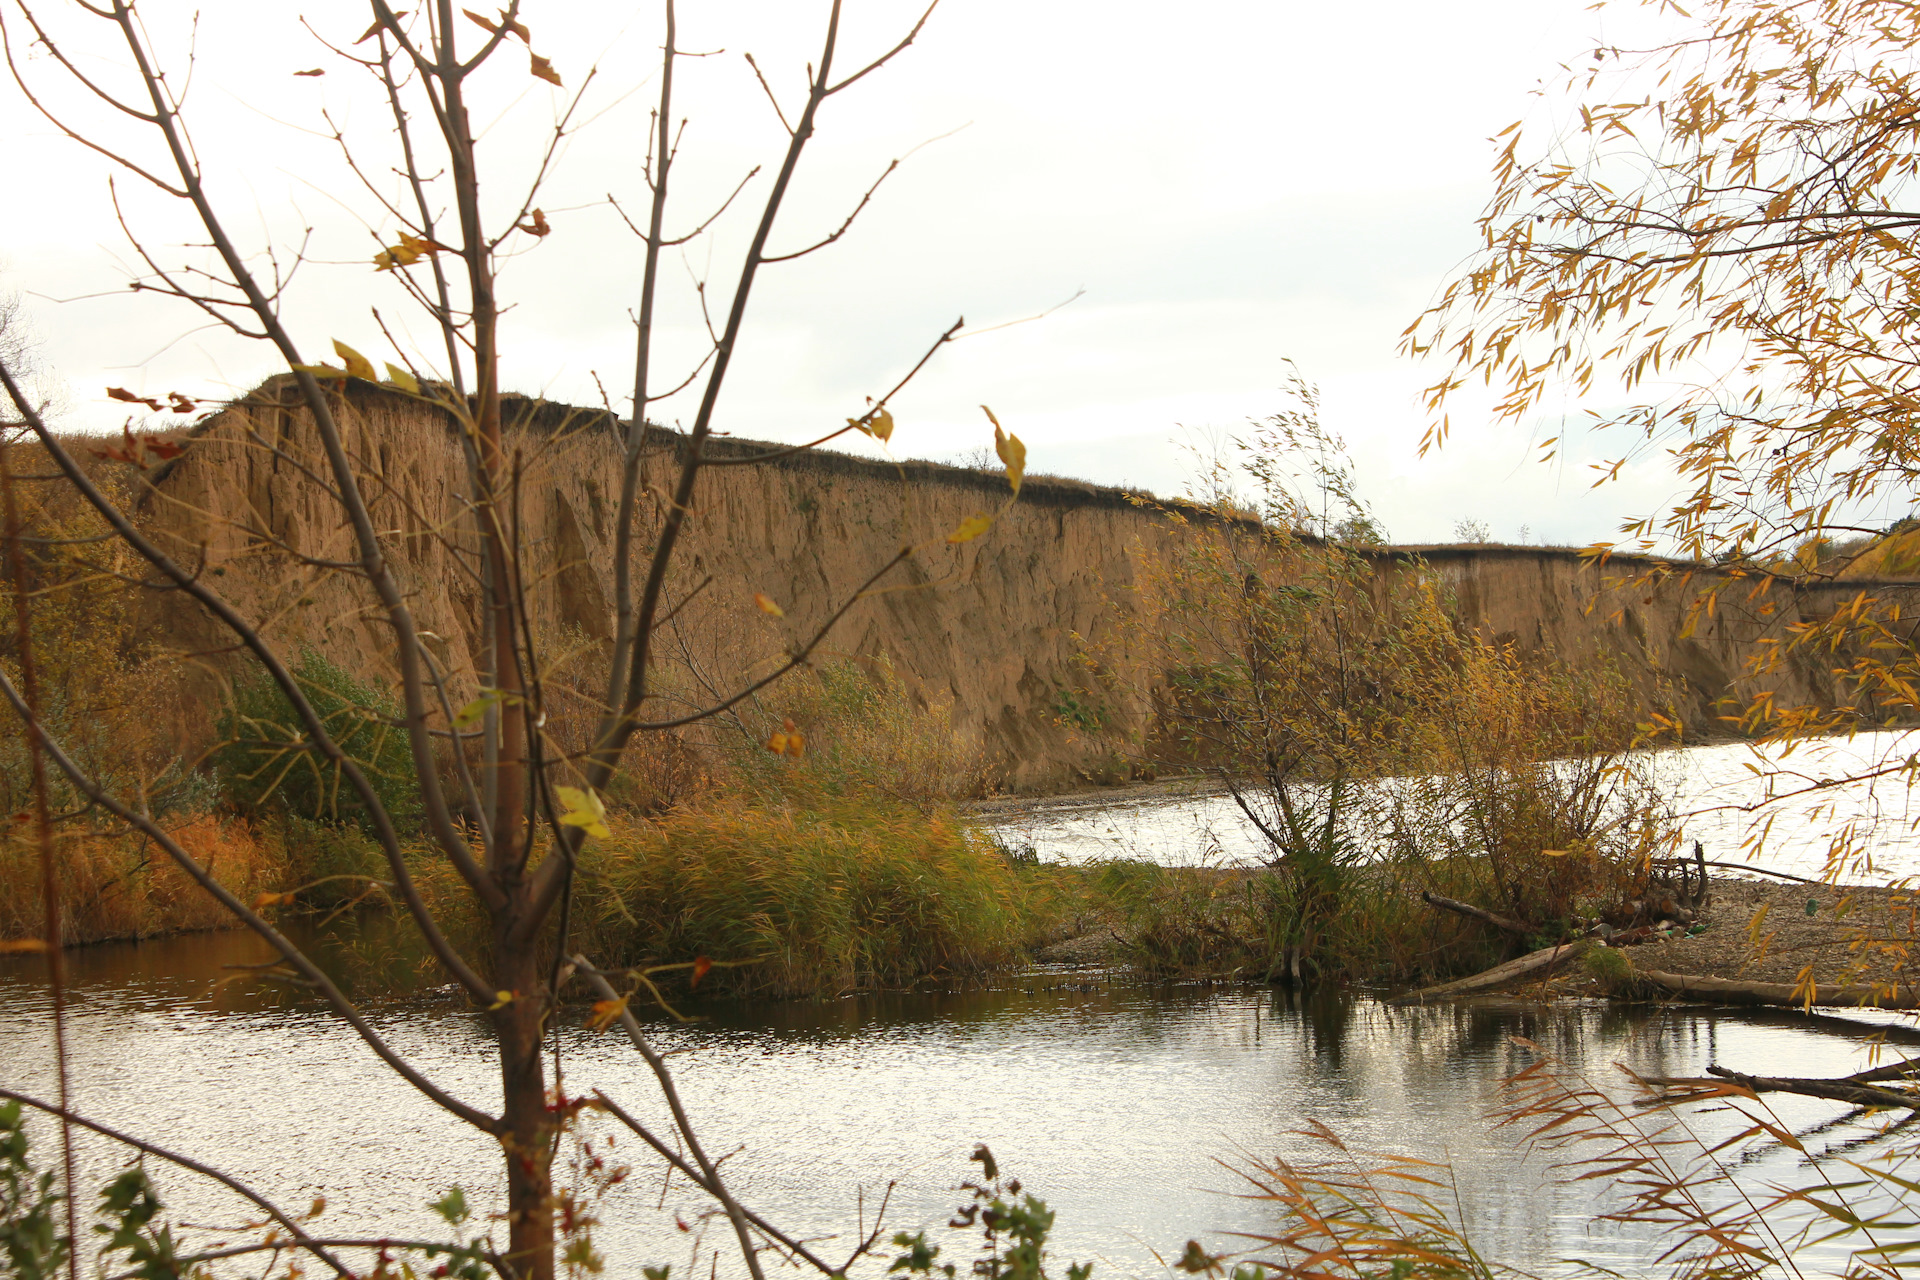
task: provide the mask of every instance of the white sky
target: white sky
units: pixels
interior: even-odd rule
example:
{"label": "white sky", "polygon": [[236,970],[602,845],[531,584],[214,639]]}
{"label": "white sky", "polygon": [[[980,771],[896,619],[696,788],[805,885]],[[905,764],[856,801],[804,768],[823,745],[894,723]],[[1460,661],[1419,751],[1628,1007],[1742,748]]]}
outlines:
{"label": "white sky", "polygon": [[[1396,356],[1397,338],[1476,243],[1473,220],[1490,189],[1491,135],[1533,108],[1529,91],[1596,40],[1631,44],[1636,12],[1593,14],[1584,0],[1327,3],[1190,0],[1178,6],[1051,0],[945,0],[912,50],[829,105],[774,245],[792,248],[833,227],[887,161],[926,139],[966,126],[910,158],[840,245],[764,275],[716,425],[749,438],[803,440],[862,410],[958,315],[977,328],[1037,313],[1084,289],[1070,308],[951,347],[895,402],[900,456],[954,458],[991,442],[981,402],[1030,444],[1030,468],[1176,493],[1192,466],[1182,444],[1218,438],[1283,407],[1287,359],[1324,390],[1324,420],[1351,443],[1365,495],[1398,541],[1448,541],[1459,518],[1483,519],[1497,538],[1586,543],[1663,504],[1674,484],[1654,463],[1595,493],[1585,466],[1620,446],[1580,441],[1552,468],[1533,463],[1525,434],[1464,421],[1440,456],[1419,459],[1419,389],[1439,371]],[[211,0],[202,12],[189,116],[233,234],[252,248],[288,251],[314,229],[286,311],[309,360],[330,359],[329,338],[389,359],[369,308],[425,341],[430,334],[368,261],[385,222],[321,136],[323,107],[345,126],[370,172],[391,164],[383,103],[299,26],[299,7],[271,0]],[[585,102],[600,118],[570,141],[541,203],[556,231],[507,268],[506,384],[596,404],[595,371],[617,398],[628,388],[639,249],[603,200],[644,205],[638,165],[659,33],[654,6],[530,0],[522,14],[571,90],[597,59],[602,70]],[[47,365],[65,385],[68,425],[116,430],[125,416],[103,387],[229,395],[273,370],[266,347],[202,330],[183,303],[125,295],[132,255],[106,200],[105,165],[54,133],[7,84],[0,105],[13,180],[31,175],[32,199],[0,202],[0,288],[21,293]],[[727,52],[681,65],[679,108],[692,119],[679,167],[676,227],[698,221],[753,163],[776,162],[784,136],[740,55],[751,50],[789,104],[796,103],[823,4],[789,0],[681,1],[681,47]],[[488,122],[486,192],[504,211],[564,96],[528,79],[518,50],[477,86],[476,122]],[[762,174],[712,241],[671,262],[663,378],[701,341],[685,281],[709,267],[723,289],[767,182]],[[119,180],[129,215],[167,266],[204,261],[184,210]],[[918,10],[902,0],[848,0],[844,67],[890,42]],[[103,126],[151,164],[162,160],[152,140],[65,92],[44,56],[24,69],[87,129]],[[189,6],[150,1],[143,8],[177,68]],[[309,9],[320,31],[345,44],[368,22],[358,4]],[[75,26],[83,67],[116,83],[117,49]],[[691,416],[686,397],[653,416]]]}

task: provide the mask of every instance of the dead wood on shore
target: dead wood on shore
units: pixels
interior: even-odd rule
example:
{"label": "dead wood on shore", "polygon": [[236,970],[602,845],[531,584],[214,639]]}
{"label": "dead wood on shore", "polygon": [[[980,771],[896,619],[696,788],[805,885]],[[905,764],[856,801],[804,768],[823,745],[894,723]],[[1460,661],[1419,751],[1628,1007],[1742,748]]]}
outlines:
{"label": "dead wood on shore", "polygon": [[1421,897],[1429,905],[1471,918],[1522,938],[1535,937],[1540,931],[1536,926],[1488,911],[1473,905],[1423,890]]}
{"label": "dead wood on shore", "polygon": [[1431,1000],[1446,999],[1490,989],[1527,976],[1541,975],[1584,951],[1590,944],[1585,939],[1542,949],[1469,977],[1407,993],[1394,999],[1393,1004],[1420,1004]]}
{"label": "dead wood on shore", "polygon": [[1673,973],[1654,969],[1635,969],[1634,979],[1674,994],[1715,1003],[1764,1005],[1787,1007],[1871,1007],[1883,1009],[1920,1009],[1920,994],[1911,986],[1906,987],[1859,984],[1805,986]]}

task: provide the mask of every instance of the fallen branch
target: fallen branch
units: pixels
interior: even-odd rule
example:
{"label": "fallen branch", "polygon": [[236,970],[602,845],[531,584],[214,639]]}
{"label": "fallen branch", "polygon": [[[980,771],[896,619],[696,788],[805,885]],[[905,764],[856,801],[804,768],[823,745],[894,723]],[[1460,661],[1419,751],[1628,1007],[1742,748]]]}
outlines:
{"label": "fallen branch", "polygon": [[1701,858],[1702,865],[1771,877],[1822,888],[1835,888],[1832,882],[1815,879],[1743,863],[1735,863]]}
{"label": "fallen branch", "polygon": [[1590,943],[1584,939],[1539,950],[1464,979],[1422,989],[1394,998],[1390,1004],[1417,1004],[1464,995],[1492,988],[1532,974],[1542,974],[1586,950]]}
{"label": "fallen branch", "polygon": [[1815,985],[1809,1000],[1807,988],[1785,983],[1769,983],[1664,972],[1657,970],[1635,970],[1635,978],[1678,995],[1718,1003],[1803,1007],[1813,1006],[1906,1009],[1920,1008],[1920,998],[1910,986],[1905,990],[1867,985]]}
{"label": "fallen branch", "polygon": [[1421,898],[1429,905],[1460,914],[1523,938],[1535,937],[1540,931],[1537,927],[1496,914],[1463,902],[1444,897],[1424,890]]}
{"label": "fallen branch", "polygon": [[[1779,1092],[1829,1099],[1857,1106],[1920,1111],[1920,1094],[1876,1087],[1866,1081],[1880,1077],[1885,1068],[1836,1079],[1763,1077],[1751,1075],[1720,1066],[1708,1066],[1706,1077],[1644,1078],[1645,1083],[1659,1086],[1668,1092],[1651,1101],[1660,1104],[1727,1096],[1724,1080],[1756,1094]],[[1896,1070],[1910,1071],[1914,1064],[1910,1062],[1897,1065]]]}

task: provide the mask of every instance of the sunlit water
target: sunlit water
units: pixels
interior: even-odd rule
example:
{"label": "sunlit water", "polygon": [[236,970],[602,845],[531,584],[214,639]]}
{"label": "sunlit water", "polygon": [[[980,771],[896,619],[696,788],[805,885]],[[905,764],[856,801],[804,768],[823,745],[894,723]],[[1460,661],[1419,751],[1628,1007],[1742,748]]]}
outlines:
{"label": "sunlit water", "polygon": [[[1715,1060],[1807,1075],[1846,1072],[1864,1062],[1863,1027],[1831,1019],[1465,1006],[1407,1011],[1362,998],[1303,1005],[1265,990],[1152,989],[1045,971],[998,990],[968,994],[716,1007],[705,1024],[653,1027],[661,1045],[690,1051],[673,1058],[691,1112],[745,1200],[798,1234],[833,1237],[842,1251],[892,1181],[895,1228],[936,1228],[952,1210],[973,1143],[988,1142],[1004,1166],[1059,1211],[1058,1256],[1101,1260],[1097,1274],[1146,1275],[1191,1235],[1218,1244],[1273,1224],[1272,1207],[1227,1194],[1246,1189],[1230,1166],[1243,1155],[1312,1155],[1315,1145],[1295,1132],[1317,1120],[1354,1145],[1451,1161],[1465,1219],[1483,1252],[1532,1266],[1575,1255],[1626,1267],[1644,1260],[1644,1241],[1590,1229],[1593,1188],[1555,1186],[1543,1160],[1524,1161],[1515,1135],[1486,1123],[1505,1077],[1530,1059],[1510,1038],[1521,1034],[1603,1078],[1617,1060],[1647,1074],[1692,1074]],[[76,952],[72,1068],[76,1105],[90,1115],[218,1166],[288,1206],[326,1195],[329,1232],[439,1235],[424,1205],[458,1182],[484,1205],[498,1196],[496,1148],[396,1080],[349,1031],[320,1012],[209,990],[219,966],[264,954],[238,934]],[[498,1099],[487,1038],[471,1015],[413,1004],[377,1010],[376,1024],[397,1048],[462,1098],[486,1106]],[[606,1202],[601,1243],[622,1275],[645,1263],[689,1260],[699,1204],[648,1172]],[[14,961],[0,978],[0,1078],[45,1096],[53,1091],[44,991],[28,965]],[[642,1115],[660,1112],[637,1058],[615,1035],[568,1034],[563,1048],[570,1091],[601,1087]],[[244,1211],[192,1176],[156,1168],[175,1213],[189,1223],[233,1224]],[[1788,1098],[1777,1107],[1789,1122],[1811,1128],[1839,1114],[1832,1104]],[[84,1177],[102,1180],[122,1153],[89,1142]],[[1774,1157],[1755,1174],[1794,1177],[1791,1163]],[[1852,1125],[1822,1140],[1858,1139],[1872,1130]]]}
{"label": "sunlit water", "polygon": [[[1488,1005],[1399,1010],[1365,996],[1305,1004],[1265,989],[1148,988],[1087,971],[1041,970],[978,993],[712,1006],[705,1022],[651,1028],[673,1059],[691,1113],[743,1200],[829,1254],[844,1253],[893,1183],[887,1228],[942,1235],[978,1141],[1059,1212],[1055,1258],[1094,1260],[1097,1275],[1157,1275],[1191,1236],[1218,1248],[1275,1225],[1272,1205],[1248,1198],[1234,1167],[1249,1157],[1317,1154],[1300,1129],[1323,1123],[1355,1146],[1450,1162],[1461,1215],[1482,1253],[1538,1270],[1575,1256],[1641,1274],[1658,1247],[1645,1233],[1599,1227],[1595,1184],[1559,1185],[1543,1157],[1526,1157],[1516,1133],[1491,1126],[1503,1078],[1531,1060],[1512,1037],[1524,1036],[1598,1079],[1621,1082],[1616,1062],[1650,1075],[1693,1075],[1715,1062],[1781,1074],[1838,1075],[1867,1064],[1866,1025],[1841,1019],[1702,1011]],[[70,1039],[75,1105],[85,1113],[223,1168],[291,1208],[325,1195],[329,1233],[445,1236],[425,1206],[457,1182],[485,1209],[499,1208],[498,1147],[418,1096],[325,1012],[216,981],[267,954],[250,936],[222,934],[74,951]],[[615,1276],[667,1261],[687,1277],[695,1245],[721,1237],[696,1200],[623,1141],[640,1174],[604,1203],[599,1240]],[[1177,860],[1235,852],[1217,801],[1031,822],[1019,832],[1051,856],[1087,857],[1101,849]],[[430,1000],[376,1005],[372,1020],[397,1049],[464,1100],[491,1108],[499,1096],[487,1034],[474,1016]],[[0,1081],[45,1096],[54,1094],[46,993],[36,961],[0,960]],[[618,1036],[571,1029],[561,1042],[569,1093],[600,1088],[656,1122],[663,1111],[640,1063]],[[191,1174],[154,1166],[176,1219],[229,1232],[249,1211]],[[1830,1102],[1780,1097],[1775,1110],[1818,1150],[1874,1134]],[[1740,749],[1705,748],[1681,757],[1698,799],[1744,804]],[[1825,836],[1803,812],[1767,848],[1768,865],[1805,869]],[[1889,871],[1920,870],[1903,818],[1904,792],[1877,797],[1890,816],[1879,864]],[[1808,1174],[1779,1148],[1750,1158],[1753,1181],[1800,1182]],[[1737,857],[1732,820],[1724,812],[1693,818],[1710,849]],[[83,1144],[83,1180],[101,1182],[125,1154],[94,1140]],[[1815,769],[1840,767],[1850,756],[1806,757]],[[1895,1025],[1895,1044],[1920,1043],[1920,1035]],[[1709,1137],[1726,1116],[1699,1118]]]}
{"label": "sunlit water", "polygon": [[[1832,782],[1891,767],[1920,751],[1920,732],[1902,731],[1808,742],[1789,751],[1732,744],[1653,752],[1649,761],[1674,796],[1686,847],[1699,840],[1710,858],[1815,877],[1822,875],[1833,840],[1851,826],[1855,843],[1871,855],[1871,864],[1854,864],[1848,874],[1899,877],[1920,874],[1920,811],[1910,798],[1905,776],[1897,772],[1843,784]],[[1142,858],[1168,865],[1210,865],[1268,857],[1264,839],[1227,794],[1103,804],[1098,796],[1074,796],[1031,816],[995,824],[1002,842],[1014,848],[1032,848],[1043,860],[1082,863],[1110,858]]]}

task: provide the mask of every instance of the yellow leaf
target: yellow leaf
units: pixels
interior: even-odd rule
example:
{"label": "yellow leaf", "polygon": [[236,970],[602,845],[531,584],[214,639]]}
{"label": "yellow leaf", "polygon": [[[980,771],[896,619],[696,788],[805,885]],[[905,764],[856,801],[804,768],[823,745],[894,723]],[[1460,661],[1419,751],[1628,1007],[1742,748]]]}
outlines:
{"label": "yellow leaf", "polygon": [[797,759],[803,756],[805,748],[805,742],[804,735],[797,731],[788,731],[785,735],[785,746],[784,755]]}
{"label": "yellow leaf", "polygon": [[30,938],[0,941],[0,954],[45,953],[50,949],[44,940]]}
{"label": "yellow leaf", "polygon": [[1557,857],[1563,857],[1568,856],[1568,851],[1564,850],[1546,849],[1541,850],[1542,856]]}
{"label": "yellow leaf", "polygon": [[252,905],[255,911],[271,907],[292,904],[296,899],[294,892],[263,892],[257,896]]}
{"label": "yellow leaf", "polygon": [[992,518],[983,514],[976,514],[963,520],[955,530],[947,536],[946,541],[951,544],[959,544],[969,542],[988,530],[992,523]]}
{"label": "yellow leaf", "polygon": [[755,593],[753,599],[757,606],[764,612],[776,618],[785,616],[784,609],[764,593]]}
{"label": "yellow leaf", "polygon": [[555,787],[555,794],[563,809],[560,819],[561,825],[580,827],[589,835],[604,839],[612,834],[605,821],[606,811],[601,799],[593,790],[564,786]]}
{"label": "yellow leaf", "polygon": [[883,407],[875,410],[869,417],[869,434],[883,442],[888,442],[894,429],[894,421],[890,412]]}
{"label": "yellow leaf", "polygon": [[351,347],[335,339],[333,345],[335,351],[345,362],[347,376],[363,379],[367,381],[377,381],[378,377],[370,361],[364,356]]}
{"label": "yellow leaf", "polygon": [[1026,447],[1017,437],[1003,431],[991,411],[982,405],[994,427],[996,452],[1006,468],[1012,491],[1016,496],[1021,488],[1026,461]]}
{"label": "yellow leaf", "polygon": [[783,732],[777,732],[772,734],[767,743],[768,750],[776,754],[785,755],[787,745],[787,734]]}
{"label": "yellow leaf", "polygon": [[562,79],[547,59],[537,54],[530,54],[531,60],[531,74],[535,77],[546,81],[558,87],[562,87]]}
{"label": "yellow leaf", "polygon": [[481,721],[490,707],[497,705],[505,706],[516,705],[519,701],[518,697],[497,689],[488,689],[458,711],[453,719],[457,728],[469,728]]}
{"label": "yellow leaf", "polygon": [[432,240],[403,231],[397,243],[382,250],[374,259],[376,271],[388,271],[411,266],[422,257],[444,251],[450,251],[446,246]]}
{"label": "yellow leaf", "polygon": [[410,266],[419,260],[420,253],[403,243],[383,250],[374,257],[376,272],[390,271]]}
{"label": "yellow leaf", "polygon": [[419,394],[421,389],[417,380],[411,372],[388,361],[385,366],[389,376],[388,379],[391,384],[410,394]]}
{"label": "yellow leaf", "polygon": [[510,990],[499,990],[495,992],[496,998],[495,1002],[488,1007],[489,1011],[500,1009],[513,1002],[516,997],[516,993]]}
{"label": "yellow leaf", "polygon": [[307,373],[317,378],[328,379],[336,379],[348,376],[347,371],[325,363],[317,365],[295,364],[291,366],[294,371]]}
{"label": "yellow leaf", "polygon": [[602,1031],[618,1020],[628,1006],[628,997],[623,997],[616,999],[595,1001],[587,1024],[594,1030]]}

